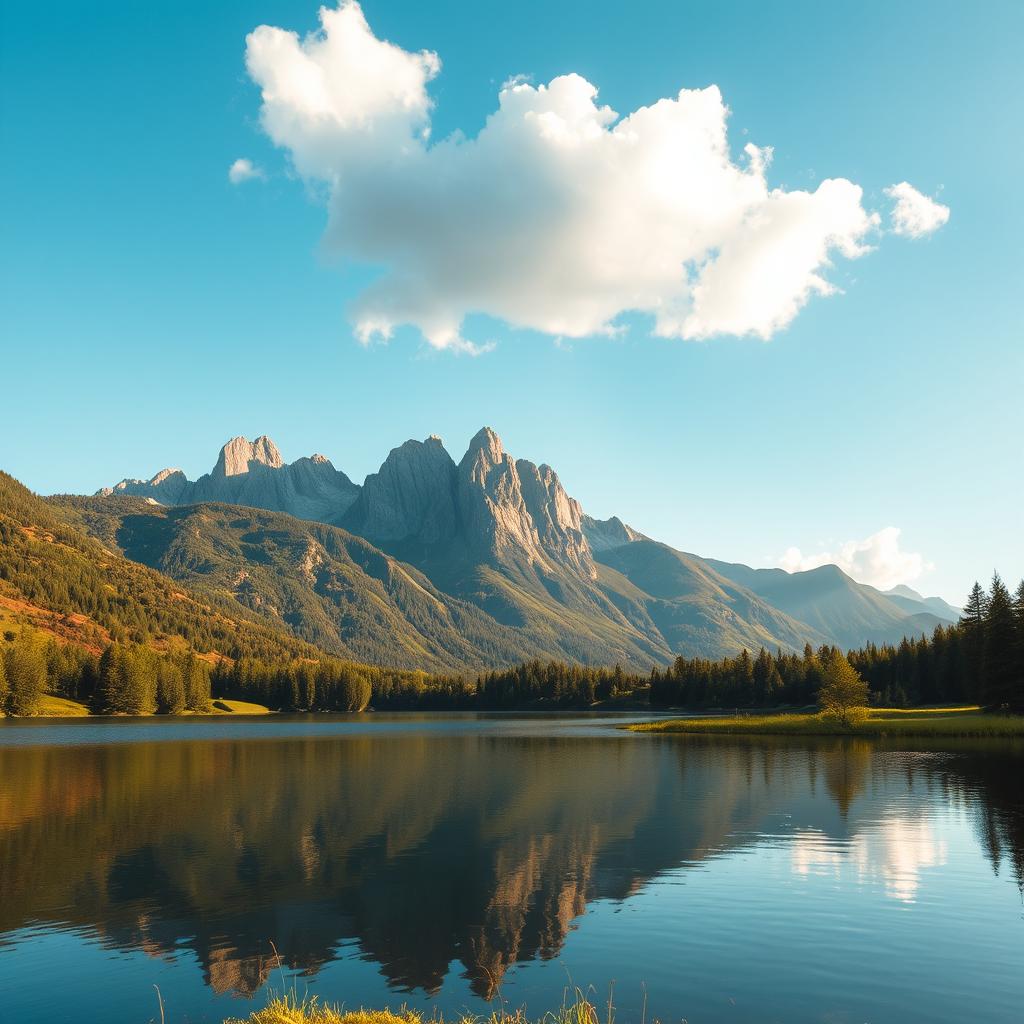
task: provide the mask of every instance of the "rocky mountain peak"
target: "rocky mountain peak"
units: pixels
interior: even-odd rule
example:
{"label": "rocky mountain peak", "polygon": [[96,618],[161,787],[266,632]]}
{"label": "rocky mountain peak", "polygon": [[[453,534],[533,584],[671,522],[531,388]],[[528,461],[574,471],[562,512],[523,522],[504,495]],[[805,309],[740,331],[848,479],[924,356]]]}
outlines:
{"label": "rocky mountain peak", "polygon": [[409,440],[391,451],[378,472],[367,476],[360,495],[344,521],[348,527],[371,540],[396,542],[412,539],[424,544],[435,544],[451,538],[456,533],[455,485],[456,465],[438,437],[432,436],[425,441]]}
{"label": "rocky mountain peak", "polygon": [[234,437],[222,448],[212,474],[217,477],[229,477],[248,473],[253,464],[261,465],[274,469],[281,469],[284,464],[281,454],[272,440],[264,434],[251,442],[242,436]]}
{"label": "rocky mountain peak", "polygon": [[189,481],[180,469],[165,469],[149,480],[125,480],[99,493],[119,493],[151,498],[164,505],[184,505],[205,502],[222,502],[286,512],[301,518],[335,523],[356,500],[359,489],[323,455],[301,458],[290,464],[285,464],[277,447],[269,437],[262,435],[251,441],[243,437],[234,437],[223,446],[213,470],[195,481]]}
{"label": "rocky mountain peak", "polygon": [[606,520],[598,520],[583,514],[581,522],[581,527],[592,551],[597,552],[609,551],[614,549],[639,540],[647,540],[645,536],[624,523],[619,517],[613,516]]}
{"label": "rocky mountain peak", "polygon": [[478,431],[470,441],[461,465],[471,466],[478,464],[485,466],[493,466],[503,462],[506,456],[501,440],[491,428],[485,426]]}
{"label": "rocky mountain peak", "polygon": [[181,477],[183,481],[186,477],[180,468],[165,468],[156,474],[148,483],[153,486],[158,486],[164,483],[174,477]]}

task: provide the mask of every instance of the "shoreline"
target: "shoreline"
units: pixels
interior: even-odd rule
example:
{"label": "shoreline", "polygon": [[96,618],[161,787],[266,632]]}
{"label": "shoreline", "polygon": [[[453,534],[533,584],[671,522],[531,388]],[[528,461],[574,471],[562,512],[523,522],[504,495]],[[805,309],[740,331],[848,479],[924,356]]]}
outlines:
{"label": "shoreline", "polygon": [[989,714],[976,707],[933,707],[927,708],[894,709],[870,708],[862,720],[847,724],[822,713],[751,714],[674,718],[663,721],[625,725],[623,729],[638,733],[714,735],[815,736],[866,738],[906,737],[911,738],[955,738],[1024,737],[1024,716]]}

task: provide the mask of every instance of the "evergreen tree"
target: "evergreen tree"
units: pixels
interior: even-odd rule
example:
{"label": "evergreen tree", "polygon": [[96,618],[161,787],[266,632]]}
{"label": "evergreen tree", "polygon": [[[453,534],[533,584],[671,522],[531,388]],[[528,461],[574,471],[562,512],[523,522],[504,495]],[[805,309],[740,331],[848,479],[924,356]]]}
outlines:
{"label": "evergreen tree", "polygon": [[185,691],[183,674],[179,666],[169,658],[162,658],[159,663],[156,676],[156,700],[157,712],[163,714],[179,714],[185,710]]}
{"label": "evergreen tree", "polygon": [[211,681],[209,667],[191,652],[187,657],[183,670],[186,708],[194,712],[205,712],[209,710],[211,695]]}
{"label": "evergreen tree", "polygon": [[6,654],[7,697],[6,710],[10,715],[31,716],[37,712],[40,700],[45,692],[47,683],[46,659],[42,644],[27,630],[23,630]]}
{"label": "evergreen tree", "polygon": [[6,675],[6,658],[2,649],[0,649],[0,716],[6,712],[9,693],[9,688]]}
{"label": "evergreen tree", "polygon": [[1012,709],[1019,713],[1024,711],[1024,580],[1022,580],[1015,592],[1013,606],[1016,639],[1014,657],[1016,679],[1014,693],[1011,703]]}
{"label": "evergreen tree", "polygon": [[104,650],[99,662],[97,683],[94,699],[95,708],[99,713],[108,714],[115,713],[120,702],[122,669],[121,668],[121,646],[112,642]]}
{"label": "evergreen tree", "polygon": [[997,572],[993,577],[992,585],[983,621],[983,653],[982,702],[986,708],[1000,708],[1014,706],[1019,684],[1016,661],[1017,632],[1012,598]]}
{"label": "evergreen tree", "polygon": [[982,681],[984,670],[984,622],[987,605],[987,598],[979,583],[975,582],[966,602],[960,622],[962,637],[962,649],[967,685],[967,696],[971,699],[982,700]]}

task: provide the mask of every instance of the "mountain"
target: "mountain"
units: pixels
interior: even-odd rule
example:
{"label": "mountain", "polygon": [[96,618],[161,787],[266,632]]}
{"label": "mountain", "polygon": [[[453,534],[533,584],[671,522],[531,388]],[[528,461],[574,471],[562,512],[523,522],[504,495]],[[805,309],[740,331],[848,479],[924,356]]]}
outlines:
{"label": "mountain", "polygon": [[618,591],[623,606],[648,619],[676,654],[688,656],[717,656],[734,654],[744,647],[755,651],[760,647],[799,650],[807,641],[816,646],[831,641],[831,636],[765,601],[753,591],[718,572],[707,560],[680,552],[667,545],[642,537],[614,547],[604,548],[595,554],[602,568],[599,580],[609,591],[619,580],[627,584]]}
{"label": "mountain", "polygon": [[282,624],[272,625],[237,602],[194,592],[168,576],[121,555],[84,531],[76,516],[37,497],[8,474],[0,472],[0,619],[23,622],[98,653],[112,639],[132,639],[160,649],[194,650],[211,655],[232,655],[239,651],[271,660],[316,655],[314,650],[301,642]]}
{"label": "mountain", "polygon": [[[128,555],[194,586],[208,586],[330,651],[424,668],[481,667],[533,656],[646,668],[678,654],[720,656],[760,647],[798,649],[806,643],[851,646],[929,631],[945,617],[926,603],[858,584],[834,566],[792,574],[699,558],[644,536],[615,517],[601,521],[587,515],[550,466],[512,457],[492,429],[479,430],[457,463],[437,436],[398,445],[360,488],[321,455],[286,464],[270,438],[235,438],[222,449],[212,472],[192,483],[179,471],[165,470],[148,481],[124,481],[78,508],[84,523]],[[134,496],[152,504],[100,504]],[[254,515],[259,508],[279,517]]]}
{"label": "mountain", "polygon": [[344,473],[336,470],[326,457],[318,454],[285,465],[276,444],[264,435],[250,442],[243,437],[235,437],[222,447],[212,472],[190,482],[180,469],[165,468],[148,480],[126,479],[97,493],[103,497],[114,494],[150,498],[164,505],[186,505],[204,502],[221,502],[287,512],[300,518],[332,522],[357,499],[359,489]]}
{"label": "mountain", "polygon": [[944,620],[930,611],[922,609],[909,613],[873,587],[856,582],[834,565],[825,565],[807,571],[790,573],[780,569],[753,569],[745,565],[727,563],[709,559],[708,563],[724,576],[750,589],[770,604],[828,636],[832,642],[846,648],[858,647],[870,642],[898,642],[905,636],[930,633]]}
{"label": "mountain", "polygon": [[259,509],[217,504],[204,504],[170,508],[116,495],[89,499],[54,499],[60,507],[77,514],[90,531],[108,541],[126,556],[192,588],[243,607],[249,613],[333,655],[393,667],[440,671],[520,661],[539,655],[560,656],[556,645],[544,645],[542,638],[498,624],[473,604],[438,591],[423,574],[345,530]]}
{"label": "mountain", "polygon": [[948,622],[957,622],[963,613],[963,609],[953,606],[940,597],[924,597],[916,591],[905,585],[899,585],[891,589],[882,592],[888,599],[911,614],[923,612],[929,612]]}
{"label": "mountain", "polygon": [[411,441],[391,452],[378,474],[370,476],[342,524],[422,571],[439,589],[476,604],[501,624],[535,635],[545,651],[555,644],[563,657],[589,662],[613,660],[642,665],[668,660],[677,653],[733,653],[743,646],[801,647],[807,638],[823,643],[825,639],[700,565],[678,566],[677,575],[694,572],[701,582],[653,593],[631,577],[626,564],[610,555],[624,543],[647,540],[617,520],[602,523],[584,515],[579,503],[568,495],[553,468],[510,456],[494,431],[485,427],[475,435],[458,465],[452,460],[437,437],[422,443]]}

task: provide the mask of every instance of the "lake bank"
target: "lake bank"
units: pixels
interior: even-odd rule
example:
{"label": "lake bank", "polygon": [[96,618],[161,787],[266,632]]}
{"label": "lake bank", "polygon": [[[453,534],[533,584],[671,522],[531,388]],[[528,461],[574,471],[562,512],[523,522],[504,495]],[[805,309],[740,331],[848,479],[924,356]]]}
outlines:
{"label": "lake bank", "polygon": [[637,732],[734,735],[825,736],[949,738],[994,737],[1024,737],[1024,716],[988,714],[975,707],[942,708],[868,709],[865,719],[846,725],[833,717],[818,713],[770,713],[759,715],[744,714],[670,719],[657,722],[631,724],[622,727]]}
{"label": "lake bank", "polygon": [[[234,699],[211,698],[210,710],[204,712],[184,711],[174,714],[161,713],[141,714],[106,714],[94,711],[87,703],[53,695],[47,694],[40,699],[37,711],[30,715],[6,715],[0,711],[0,720],[29,721],[68,718],[113,718],[145,721],[226,715],[242,716],[247,715],[272,716],[283,714],[308,714],[327,715],[346,714],[342,711],[312,711],[275,709],[258,703]],[[640,697],[627,694],[593,702],[587,705],[563,704],[543,699],[512,707],[492,707],[485,705],[471,705],[441,709],[412,707],[406,708],[375,708],[371,706],[363,710],[368,713],[419,713],[435,711],[494,713],[591,713],[634,712],[647,713],[653,711],[645,694]]]}
{"label": "lake bank", "polygon": [[[421,1012],[404,1007],[395,1012],[387,1008],[378,1010],[362,1008],[346,1012],[343,1007],[319,1002],[314,999],[299,1001],[293,996],[281,999],[273,998],[264,1009],[253,1012],[246,1018],[229,1018],[224,1024],[530,1024],[530,1020],[522,1010],[509,1011],[504,1009],[496,1010],[485,1016],[464,1014],[459,1017],[447,1019],[436,1014],[427,1018]],[[579,994],[575,1001],[543,1015],[540,1019],[541,1024],[600,1024],[598,1008]],[[613,1007],[609,1004],[605,1010],[608,1024],[613,1022]]]}
{"label": "lake bank", "polygon": [[8,717],[13,721],[31,721],[39,719],[92,718],[135,718],[142,719],[161,718],[201,717],[225,715],[269,715],[274,713],[268,707],[256,703],[236,700],[216,699],[212,701],[210,710],[205,712],[184,711],[177,715],[102,715],[95,712],[85,703],[48,694],[41,697],[35,714],[22,716],[10,716],[0,713],[0,721]]}

